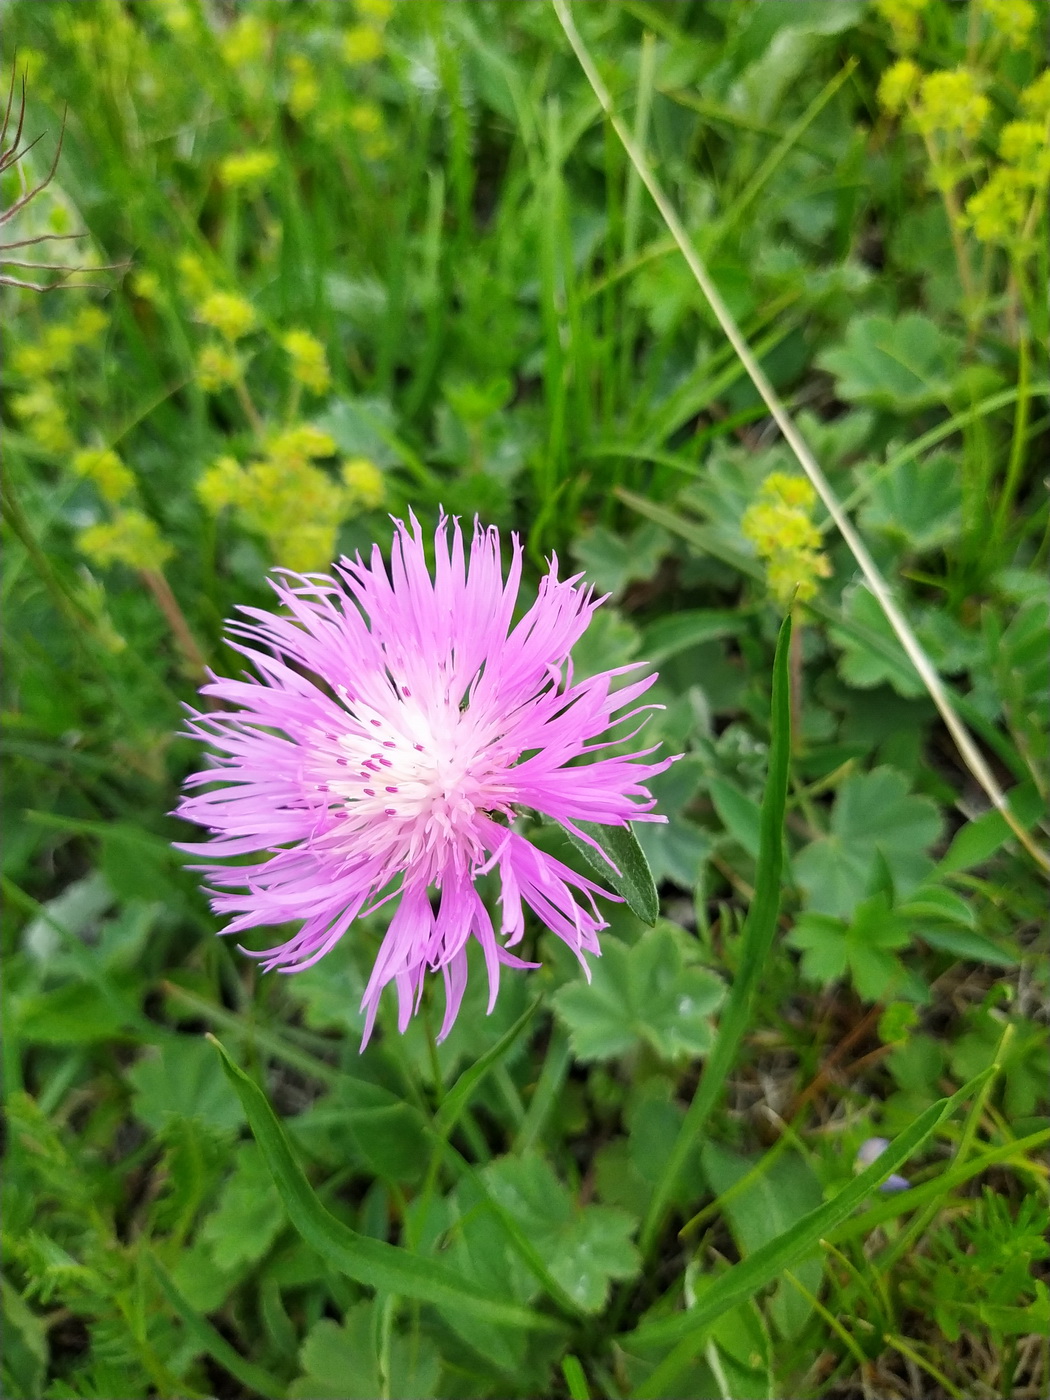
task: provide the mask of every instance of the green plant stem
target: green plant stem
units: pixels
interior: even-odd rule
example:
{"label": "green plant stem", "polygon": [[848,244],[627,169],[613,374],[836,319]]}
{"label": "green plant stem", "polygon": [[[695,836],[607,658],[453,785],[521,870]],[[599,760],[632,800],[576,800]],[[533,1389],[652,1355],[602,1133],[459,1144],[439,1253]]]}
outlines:
{"label": "green plant stem", "polygon": [[901,1338],[890,1334],[884,1334],[884,1341],[929,1375],[955,1400],[966,1400],[966,1396],[937,1368]]}
{"label": "green plant stem", "polygon": [[571,1055],[568,1037],[560,1027],[556,1025],[552,1027],[550,1041],[541,1073],[513,1147],[515,1154],[522,1155],[531,1149],[541,1135],[563,1085],[571,1062]]}
{"label": "green plant stem", "polygon": [[783,827],[791,737],[788,665],[792,628],[789,616],[780,629],[773,669],[770,754],[767,784],[762,806],[760,840],[755,892],[743,934],[740,963],[710,1056],[705,1063],[693,1099],[685,1115],[669,1157],[655,1187],[640,1232],[640,1249],[648,1257],[660,1232],[686,1162],[721,1093],[750,1021],[753,998],[775,936],[780,900],[780,882],[783,859]]}
{"label": "green plant stem", "polygon": [[1010,511],[1020,482],[1024,466],[1031,392],[1029,387],[1030,365],[1030,344],[1027,332],[1022,330],[1018,343],[1018,394],[1006,475],[996,507],[992,525],[992,541],[993,547],[1002,543],[1008,528]]}

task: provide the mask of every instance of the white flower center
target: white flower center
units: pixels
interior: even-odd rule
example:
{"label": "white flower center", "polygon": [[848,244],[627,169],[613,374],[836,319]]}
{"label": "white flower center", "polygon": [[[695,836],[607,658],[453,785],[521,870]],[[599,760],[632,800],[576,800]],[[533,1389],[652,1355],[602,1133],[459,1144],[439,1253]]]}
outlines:
{"label": "white flower center", "polygon": [[325,736],[323,774],[319,786],[330,802],[341,801],[356,833],[365,825],[374,829],[378,844],[404,843],[406,860],[452,842],[473,859],[480,859],[480,847],[471,826],[476,811],[511,813],[504,762],[488,748],[493,736],[480,733],[468,710],[451,705],[425,709],[409,696],[381,712],[355,701],[353,709],[361,728],[356,732]]}

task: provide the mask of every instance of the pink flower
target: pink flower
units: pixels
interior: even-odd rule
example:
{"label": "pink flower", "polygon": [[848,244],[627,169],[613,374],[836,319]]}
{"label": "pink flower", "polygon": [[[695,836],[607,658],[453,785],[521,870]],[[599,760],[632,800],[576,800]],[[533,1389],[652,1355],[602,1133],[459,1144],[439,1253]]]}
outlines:
{"label": "pink flower", "polygon": [[[401,895],[363,997],[368,1042],[384,985],[396,983],[402,1032],[419,1001],[427,968],[441,970],[445,985],[444,1037],[455,1021],[466,983],[468,938],[480,941],[487,965],[492,1010],[501,966],[534,967],[508,951],[524,937],[523,903],[575,951],[598,955],[602,921],[593,896],[617,897],[531,844],[514,826],[521,807],[543,813],[578,835],[577,820],[621,826],[632,820],[660,821],[644,782],[673,761],[637,762],[654,751],[594,759],[603,732],[651,706],[625,711],[656,679],[654,674],[612,690],[614,678],[636,667],[623,667],[574,683],[569,655],[600,602],[578,576],[559,582],[556,557],[526,615],[511,623],[521,575],[521,546],[515,536],[508,578],[503,578],[498,531],[475,524],[468,568],[459,523],[442,518],[435,533],[435,578],[428,573],[420,527],[413,516],[410,530],[397,521],[389,574],[376,545],[369,564],[343,558],[332,577],[290,574],[271,582],[287,614],[241,607],[249,621],[230,624],[231,644],[251,660],[260,679],[213,678],[201,691],[238,709],[191,714],[188,731],[217,751],[211,766],[191,776],[177,814],[212,831],[211,842],[182,848],[223,862],[257,852],[256,864],[204,864],[216,913],[234,915],[225,933],[302,919],[302,927],[285,944],[254,955],[286,973],[308,967],[334,946],[357,917]],[[495,867],[501,883],[500,941],[475,884],[476,877]]]}

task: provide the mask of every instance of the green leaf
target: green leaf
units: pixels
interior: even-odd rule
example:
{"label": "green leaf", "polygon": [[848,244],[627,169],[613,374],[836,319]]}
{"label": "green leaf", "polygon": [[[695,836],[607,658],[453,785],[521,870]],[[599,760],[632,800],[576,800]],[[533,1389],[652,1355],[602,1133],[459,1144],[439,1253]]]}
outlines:
{"label": "green leaf", "polygon": [[631,1240],[637,1221],[617,1208],[595,1205],[577,1206],[545,1160],[531,1153],[525,1157],[503,1157],[486,1168],[483,1176],[495,1199],[517,1221],[537,1247],[552,1275],[578,1307],[593,1314],[599,1312],[607,1301],[611,1280],[634,1277],[641,1261]]}
{"label": "green leaf", "polygon": [[557,1013],[569,1031],[574,1055],[581,1060],[609,1059],[623,1054],[643,1040],[665,1059],[704,1054],[711,1044],[710,1015],[724,996],[721,981],[705,968],[685,965],[679,936],[671,925],[662,923],[644,934],[631,949],[612,936],[604,938],[602,958],[593,963],[590,985],[579,979],[560,988],[553,999]]}
{"label": "green leaf", "polygon": [[585,570],[588,582],[593,581],[600,593],[618,595],[632,581],[643,581],[652,577],[670,544],[668,537],[660,527],[647,522],[627,537],[616,535],[601,525],[577,535],[571,551]]}
{"label": "green leaf", "polygon": [[839,789],[832,812],[829,834],[807,845],[794,860],[794,875],[807,896],[809,910],[849,919],[871,885],[879,854],[884,860],[899,894],[908,895],[933,869],[933,862],[923,853],[939,836],[942,823],[936,806],[930,799],[910,794],[906,777],[892,769],[883,767],[847,778]]}
{"label": "green leaf", "polygon": [[478,1318],[509,1326],[556,1332],[561,1330],[556,1322],[530,1310],[500,1301],[437,1261],[420,1258],[387,1243],[358,1234],[329,1213],[312,1190],[292,1152],[285,1132],[261,1090],[233,1061],[217,1039],[208,1037],[219,1052],[226,1077],[236,1092],[293,1225],[303,1237],[333,1268],[367,1287],[424,1301],[467,1309]]}
{"label": "green leaf", "polygon": [[882,532],[898,539],[913,552],[920,553],[945,546],[957,538],[961,529],[961,471],[959,461],[949,453],[939,452],[922,461],[911,459],[898,460],[892,471],[884,474],[874,467],[875,480],[868,502],[860,514],[861,523],[866,529]]}
{"label": "green leaf", "polygon": [[538,996],[520,1017],[490,1049],[463,1072],[444,1098],[434,1118],[433,1126],[435,1131],[447,1138],[473,1094],[490,1070],[500,1063],[530,1023],[542,1002]]}
{"label": "green leaf", "polygon": [[650,926],[655,925],[659,914],[659,900],[648,862],[629,824],[622,827],[606,825],[580,820],[574,824],[598,844],[616,868],[612,868],[593,847],[568,830],[564,833],[599,878],[624,899],[637,917]]}
{"label": "green leaf", "polygon": [[929,946],[967,960],[1002,967],[1018,966],[1020,960],[1017,955],[1001,947],[982,934],[967,929],[941,929],[925,928],[920,930],[920,936]]}
{"label": "green leaf", "polygon": [[909,923],[900,912],[892,908],[887,894],[880,892],[858,904],[850,921],[819,914],[803,914],[797,921],[789,937],[790,944],[804,950],[803,972],[808,978],[825,984],[842,976],[848,969],[859,994],[866,1001],[882,1000],[895,984],[904,984],[903,967],[891,951],[910,942]]}
{"label": "green leaf", "polygon": [[760,845],[761,811],[759,804],[745,794],[734,784],[725,778],[713,776],[708,779],[708,789],[715,809],[726,830],[752,857],[757,859]]}
{"label": "green leaf", "polygon": [[188,1303],[165,1268],[154,1254],[148,1253],[148,1258],[165,1298],[177,1314],[199,1350],[213,1358],[251,1393],[256,1394],[268,1400],[283,1400],[285,1390],[282,1384],[262,1368],[242,1357],[219,1332]]}
{"label": "green leaf", "polygon": [[[957,830],[947,851],[936,867],[936,874],[946,874],[972,869],[987,862],[1005,842],[1012,838],[1012,833],[1001,813],[991,809]],[[1026,828],[1030,828],[1043,812],[1046,804],[1033,784],[1013,789],[1008,795],[1009,808]]]}
{"label": "green leaf", "polygon": [[393,1400],[427,1400],[436,1393],[441,1361],[434,1344],[426,1336],[407,1338],[394,1331],[384,1352],[379,1351],[382,1323],[374,1300],[358,1303],[347,1310],[342,1325],[324,1317],[312,1327],[303,1344],[299,1358],[304,1373],[288,1387],[288,1400],[374,1400],[381,1395]]}
{"label": "green leaf", "polygon": [[52,990],[11,1000],[10,1011],[20,1037],[30,1043],[61,1045],[84,1044],[115,1039],[135,1019],[135,1008],[129,1004],[126,1012],[122,1015],[120,1000],[113,987],[109,996],[97,987],[70,982]]}
{"label": "green leaf", "polygon": [[[787,1230],[822,1202],[821,1185],[806,1161],[796,1153],[785,1153],[779,1157],[748,1186],[725,1202],[724,1209],[735,1241],[743,1256],[752,1253]],[[755,1167],[755,1162],[739,1156],[710,1141],[701,1151],[704,1173],[713,1190],[721,1197]],[[775,1292],[771,1304],[772,1318],[784,1337],[798,1335],[811,1313],[811,1306],[786,1280]],[[794,1268],[795,1274],[812,1294],[818,1293],[823,1272],[823,1258],[815,1256],[801,1261]]]}
{"label": "green leaf", "polygon": [[633,1400],[653,1400],[671,1390],[676,1380],[702,1349],[709,1324],[741,1301],[754,1296],[786,1270],[795,1268],[834,1227],[845,1220],[889,1175],[897,1171],[970,1096],[979,1090],[994,1071],[988,1068],[951,1097],[939,1101],[924,1113],[871,1164],[829,1202],[815,1209],[724,1274],[713,1289],[686,1312],[642,1326],[623,1339],[630,1348],[672,1344],[672,1350],[633,1394]]}
{"label": "green leaf", "polygon": [[679,1179],[725,1083],[750,1020],[752,1000],[772,948],[780,908],[784,818],[788,786],[791,742],[790,695],[788,660],[792,623],[789,615],[781,626],[774,659],[771,695],[771,739],[768,774],[762,806],[760,842],[754,895],[743,932],[739,968],[720,1022],[713,1051],[704,1064],[700,1080],[652,1199],[642,1227],[641,1246],[647,1255],[662,1226],[666,1210],[676,1193]]}
{"label": "green leaf", "polygon": [[216,1210],[206,1218],[201,1230],[201,1238],[209,1244],[213,1258],[221,1270],[232,1271],[242,1264],[255,1263],[267,1253],[285,1223],[285,1214],[273,1180],[255,1143],[242,1143],[237,1149],[234,1171],[224,1183]]}
{"label": "green leaf", "polygon": [[159,1133],[173,1117],[197,1119],[222,1133],[232,1133],[244,1122],[244,1116],[238,1098],[229,1084],[215,1072],[214,1057],[205,1040],[199,1037],[175,1036],[167,1039],[158,1047],[146,1051],[126,1074],[133,1088],[132,1107],[136,1117]]}
{"label": "green leaf", "polygon": [[941,331],[931,319],[912,311],[894,320],[875,313],[857,317],[848,324],[844,343],[821,353],[816,364],[836,376],[836,391],[842,399],[907,413],[949,400],[952,390],[952,377],[959,357],[959,341]]}
{"label": "green leaf", "polygon": [[913,698],[924,693],[924,685],[902,648],[879,602],[863,583],[859,582],[843,591],[841,617],[828,620],[831,638],[843,649],[838,664],[839,673],[849,685],[866,690],[888,682],[902,697]]}
{"label": "green leaf", "polygon": [[654,666],[694,646],[724,637],[734,635],[740,630],[741,615],[739,610],[694,609],[670,613],[653,621],[644,628],[641,652],[647,662]]}
{"label": "green leaf", "polygon": [[919,888],[899,908],[900,915],[910,922],[917,924],[934,923],[939,925],[944,924],[969,929],[976,928],[977,916],[973,906],[970,902],[944,887],[931,882]]}

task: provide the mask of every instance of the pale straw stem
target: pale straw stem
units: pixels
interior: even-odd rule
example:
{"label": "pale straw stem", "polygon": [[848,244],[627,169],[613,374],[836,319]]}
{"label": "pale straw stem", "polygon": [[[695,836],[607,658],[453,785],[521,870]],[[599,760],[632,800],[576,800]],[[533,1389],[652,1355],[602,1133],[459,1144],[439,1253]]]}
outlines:
{"label": "pale straw stem", "polygon": [[725,334],[854,557],[871,592],[875,595],[900,643],[918,673],[956,745],[964,763],[1025,849],[1043,869],[1050,871],[1050,858],[1034,841],[1009,808],[1007,799],[979,748],[952,705],[939,676],[891,592],[889,586],[838,501],[822,471],[738,328],[668,197],[657,180],[647,160],[616,113],[609,94],[575,26],[566,0],[552,0],[553,6],[577,58],[599,102],[658,209]]}

